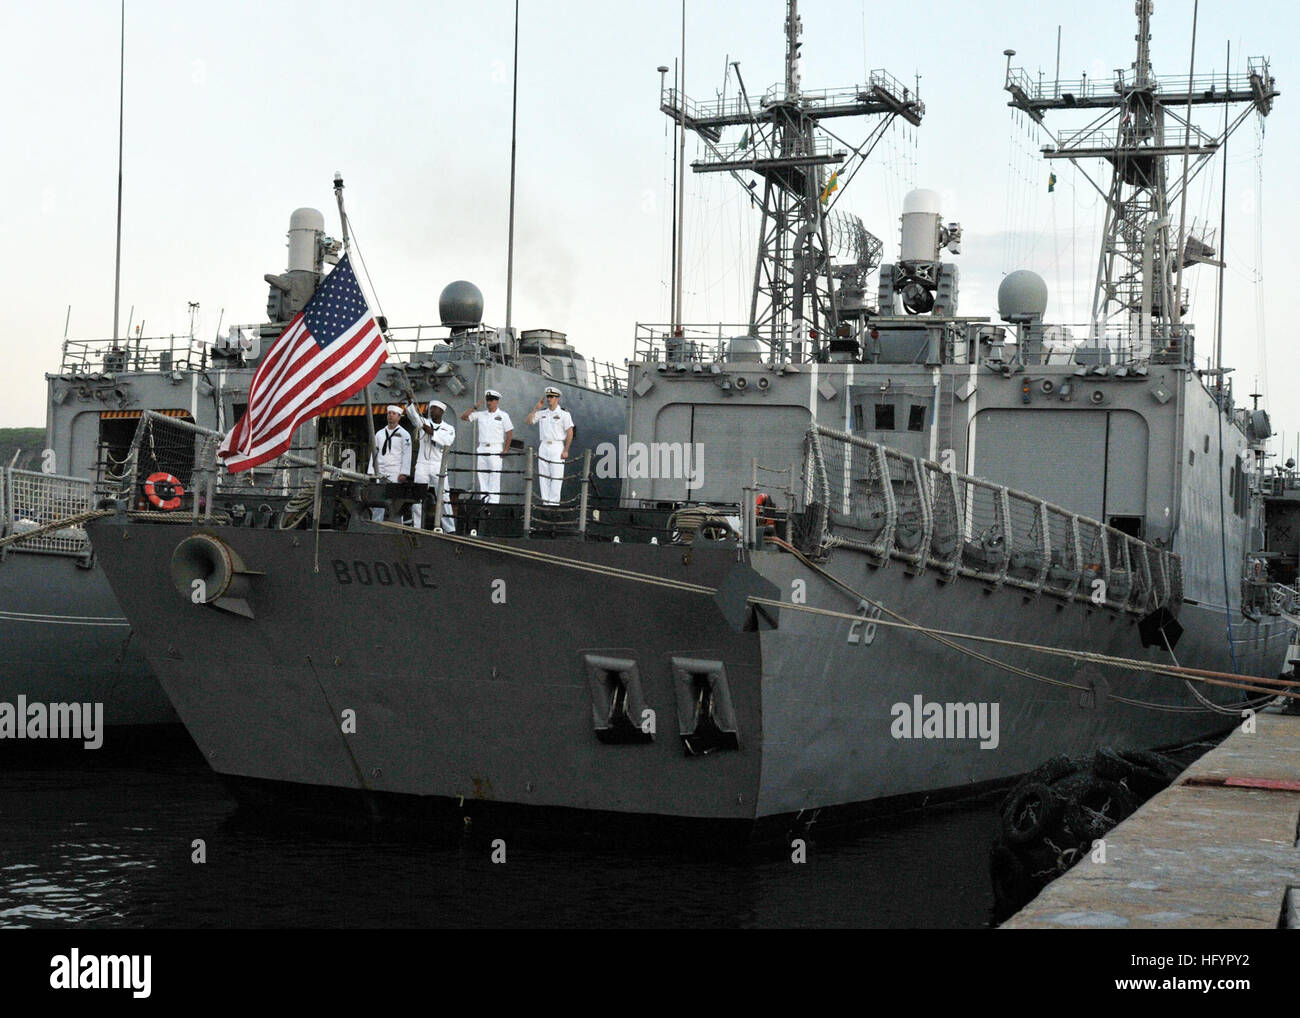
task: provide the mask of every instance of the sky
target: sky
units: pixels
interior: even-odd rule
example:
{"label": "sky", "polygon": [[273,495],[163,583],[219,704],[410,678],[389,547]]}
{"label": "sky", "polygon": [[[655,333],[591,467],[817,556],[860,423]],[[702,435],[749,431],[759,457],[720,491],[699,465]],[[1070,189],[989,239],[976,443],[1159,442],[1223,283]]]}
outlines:
{"label": "sky", "polygon": [[[504,0],[469,3],[335,0],[195,3],[127,0],[121,330],[143,323],[144,335],[188,334],[192,301],[198,337],[265,319],[265,273],[284,271],[288,217],[297,206],[321,208],[332,236],[340,235],[331,182],[342,171],[348,210],[377,304],[394,325],[437,325],[437,294],[451,280],[471,279],[484,291],[488,323],[504,324],[514,3]],[[809,90],[854,85],[879,67],[919,90],[928,110],[919,129],[897,122],[839,202],[896,252],[902,195],[918,185],[941,193],[944,218],[963,224],[960,313],[996,316],[997,281],[1012,268],[1033,268],[1047,280],[1051,321],[1086,321],[1101,227],[1100,202],[1077,170],[1038,157],[1046,137],[1006,106],[1004,48],[1018,50],[1012,64],[1053,78],[1059,25],[1061,78],[1105,77],[1134,59],[1133,0],[1106,0],[1092,6],[1021,0],[984,4],[936,0],[899,18],[897,6],[848,0],[803,0],[803,86]],[[668,321],[671,125],[659,109],[659,66],[682,59],[679,1],[521,0],[514,320],[516,327],[560,329],[588,356],[621,364],[631,352],[635,323]],[[4,340],[0,341],[0,427],[41,426],[45,421],[45,373],[57,371],[65,328],[72,339],[111,337],[117,161],[119,5],[114,1],[0,5],[0,32],[9,43],[1,71],[10,153],[0,168]],[[1282,94],[1263,128],[1253,114],[1231,138],[1228,155],[1224,349],[1240,394],[1259,384],[1293,455],[1300,424],[1300,351],[1289,337],[1290,291],[1300,277],[1297,207],[1286,170],[1300,162],[1295,104],[1300,16],[1283,0],[1200,4],[1196,72],[1242,67],[1245,57],[1268,54]],[[686,174],[684,318],[689,322],[741,322],[747,316],[757,216],[729,176]],[[700,101],[735,92],[734,60],[752,96],[783,79],[784,0],[686,0],[685,91]],[[1153,62],[1158,75],[1187,75],[1193,0],[1159,0],[1153,21]],[[1189,275],[1201,353],[1210,350],[1216,274],[1202,267]],[[1220,160],[1189,187],[1189,217],[1218,226]],[[840,122],[850,141],[865,138],[866,124]],[[1085,122],[1063,116],[1048,123],[1068,130]]]}

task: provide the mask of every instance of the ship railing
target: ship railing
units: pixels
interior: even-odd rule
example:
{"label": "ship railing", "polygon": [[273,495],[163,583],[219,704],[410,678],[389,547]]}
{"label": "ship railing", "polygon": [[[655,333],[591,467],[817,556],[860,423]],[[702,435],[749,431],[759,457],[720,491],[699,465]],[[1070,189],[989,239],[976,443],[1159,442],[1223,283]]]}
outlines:
{"label": "ship railing", "polygon": [[[885,93],[901,104],[920,98],[913,88],[905,85],[885,69],[875,69],[869,72],[867,84],[819,90],[799,90],[798,98],[805,107],[815,109],[831,109],[852,106],[870,98],[875,89]],[[764,108],[786,100],[787,94],[784,82],[767,87],[760,102]]]}
{"label": "ship railing", "polygon": [[[1018,88],[1031,101],[1058,100],[1068,95],[1076,98],[1107,97],[1135,88],[1135,77],[1130,69],[1116,69],[1109,75],[1088,76],[1075,79],[1045,79],[1041,76],[1032,76],[1022,67],[1008,69],[1006,88]],[[1251,58],[1247,73],[1213,72],[1199,73],[1192,76],[1190,91],[1197,95],[1218,95],[1251,91],[1251,73],[1259,74],[1267,80],[1267,63],[1261,58]],[[1187,95],[1190,77],[1176,74],[1156,77],[1153,83],[1156,92]]]}
{"label": "ship railing", "polygon": [[[684,324],[680,328],[670,324],[638,323],[635,328],[633,361],[646,364],[661,364],[670,369],[680,365],[708,364],[725,359],[732,338],[749,336],[749,324],[720,323]],[[754,336],[766,344],[766,338]]]}
{"label": "ship railing", "polygon": [[64,340],[60,370],[60,374],[83,375],[115,375],[127,372],[157,371],[161,372],[180,371],[204,368],[207,362],[207,345],[194,337],[170,335],[129,339]]}
{"label": "ship railing", "polygon": [[1178,324],[1155,322],[1144,326],[1137,323],[1092,322],[1083,324],[1071,323],[1052,323],[1044,329],[1044,363],[1072,363],[1091,373],[1124,377],[1133,365],[1149,361],[1168,363],[1190,362],[1194,354],[1194,325],[1186,322]]}
{"label": "ship railing", "polygon": [[[525,535],[586,534],[591,494],[591,449],[585,450],[582,456],[556,460],[543,454],[540,448],[529,447],[524,453],[523,531]],[[546,501],[545,480],[546,476],[560,480],[559,497],[553,501]]]}
{"label": "ship railing", "polygon": [[1058,132],[1056,136],[1056,151],[1063,152],[1082,150],[1117,152],[1122,149],[1141,155],[1144,147],[1154,149],[1157,154],[1166,153],[1170,150],[1184,150],[1195,151],[1216,145],[1214,138],[1195,128],[1172,129],[1167,127],[1159,142],[1154,135],[1139,136],[1124,125],[1110,125]]}
{"label": "ship railing", "polygon": [[[94,497],[93,484],[89,479],[11,468],[0,469],[0,537],[7,537],[29,531],[87,512],[93,508]],[[88,556],[91,548],[86,533],[80,526],[70,526],[16,542],[10,546],[14,551],[61,555]]]}
{"label": "ship railing", "polygon": [[[388,328],[388,351],[412,373],[428,370],[447,375],[455,373],[450,361],[472,361],[483,364],[514,365],[516,354],[537,356],[540,360],[542,377],[558,382],[574,384],[611,395],[624,395],[626,391],[626,367],[608,362],[591,359],[581,354],[563,355],[549,352],[544,344],[521,339],[516,342],[505,329],[485,327],[452,334],[445,326],[416,325]],[[568,370],[558,372],[548,369],[548,362],[561,362]],[[453,389],[452,396],[460,394]]]}
{"label": "ship railing", "polygon": [[1288,471],[1282,474],[1265,474],[1261,479],[1261,490],[1264,495],[1280,497],[1287,492],[1300,490],[1300,479],[1293,471]]}
{"label": "ship railing", "polygon": [[[777,466],[761,463],[754,456],[750,461],[750,482],[742,487],[740,506],[747,507],[738,514],[739,528],[738,538],[748,547],[760,548],[767,536],[772,535],[782,538],[788,543],[793,540],[793,527],[798,509],[803,481],[797,478],[798,465],[794,463]],[[708,511],[725,517],[728,511],[714,505]],[[694,507],[687,506],[681,507],[686,514],[703,508],[698,502]]]}
{"label": "ship railing", "polygon": [[886,70],[877,68],[870,71],[869,76],[869,87],[878,88],[888,93],[898,99],[907,100],[919,98],[919,92],[905,85]]}
{"label": "ship railing", "polygon": [[452,334],[445,327],[428,325],[392,326],[386,332],[389,351],[402,361],[410,365],[433,359],[435,354],[442,354],[437,359],[472,356],[481,350],[488,356],[494,344],[502,342],[495,329],[480,329]]}
{"label": "ship railing", "polygon": [[[705,102],[693,100],[678,88],[666,87],[661,90],[660,109],[673,116],[684,116],[691,127],[696,122],[722,121],[737,124],[747,122],[753,114],[790,99],[784,83],[777,83],[766,88],[761,96],[749,101],[739,94]],[[797,98],[805,107],[815,109],[832,109],[855,106],[878,90],[890,96],[900,104],[919,99],[918,94],[884,69],[875,69],[869,72],[867,84],[820,90],[799,90]]]}
{"label": "ship railing", "polygon": [[688,121],[698,121],[719,118],[729,119],[736,118],[748,118],[747,108],[742,98],[738,95],[726,99],[708,103],[702,103],[692,99],[678,88],[663,88],[661,92],[661,110],[667,113],[684,115]]}
{"label": "ship railing", "polygon": [[[338,463],[318,459],[316,447],[295,446],[276,459],[248,470],[230,474],[217,455],[224,434],[156,411],[143,411],[112,496],[125,501],[130,509],[174,519],[212,515],[216,497],[283,500],[311,491],[320,475],[365,480],[365,476]],[[347,461],[348,451],[321,444],[321,454]]]}
{"label": "ship railing", "polygon": [[141,511],[195,513],[208,508],[218,472],[216,452],[222,437],[221,433],[151,410],[145,410],[141,415],[120,478],[120,486],[115,497],[126,500],[131,509]]}
{"label": "ship railing", "polygon": [[1164,605],[1175,612],[1182,602],[1182,570],[1178,556],[1104,524],[1028,494],[820,425],[808,431],[802,485],[805,513],[811,523],[810,551],[823,554],[840,545],[864,552],[879,566],[896,559],[913,571],[932,569],[949,578],[962,575],[993,586],[1008,585],[1143,615]]}
{"label": "ship railing", "polygon": [[[270,512],[286,500],[305,499],[323,476],[370,482],[368,443],[327,439],[317,446],[296,448],[260,466],[236,473],[228,472],[217,456],[222,433],[152,411],[143,412],[113,496],[126,500],[131,509],[171,517],[210,516],[218,496],[223,504],[252,502],[253,508]],[[478,518],[490,515],[483,490],[493,474],[500,494],[497,505],[523,507],[525,520],[531,516],[532,532],[585,532],[592,473],[591,452],[562,461],[540,460],[536,448],[510,449],[497,467],[474,452],[446,452],[439,477],[430,480],[429,506],[439,490],[446,493],[458,516],[472,528]],[[542,472],[560,473],[562,498],[553,505],[543,501]],[[425,525],[436,526],[431,515]]]}
{"label": "ship railing", "polygon": [[[228,472],[217,455],[223,434],[155,411],[144,411],[111,496],[126,502],[129,509],[169,523],[197,518],[259,526],[291,526],[308,514],[320,482],[329,478],[371,483],[379,480],[369,472],[369,443],[324,438],[314,446],[296,448],[257,467],[236,473]],[[439,526],[441,494],[452,508],[460,531],[480,531],[486,536],[518,536],[522,520],[523,535],[586,535],[593,519],[592,502],[599,495],[604,506],[612,501],[588,450],[562,461],[543,458],[536,447],[509,449],[499,466],[475,452],[446,451],[438,477],[427,480],[422,526],[427,530]],[[547,503],[543,478],[549,474],[561,477],[560,499]],[[664,528],[645,528],[644,539],[669,537]],[[500,492],[495,502],[489,504],[484,490],[492,486]],[[645,507],[632,499],[629,508]]]}
{"label": "ship railing", "polygon": [[1270,613],[1276,615],[1290,615],[1300,622],[1300,592],[1294,587],[1278,583],[1270,583],[1269,588],[1269,597]]}
{"label": "ship railing", "polygon": [[589,385],[599,391],[616,396],[626,396],[629,385],[629,370],[627,366],[605,361],[588,360]]}

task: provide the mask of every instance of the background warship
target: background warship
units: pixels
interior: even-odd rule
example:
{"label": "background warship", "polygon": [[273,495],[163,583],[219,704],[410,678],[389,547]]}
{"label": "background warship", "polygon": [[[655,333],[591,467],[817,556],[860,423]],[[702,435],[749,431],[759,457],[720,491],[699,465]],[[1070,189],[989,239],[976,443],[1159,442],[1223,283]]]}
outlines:
{"label": "background warship", "polygon": [[[59,371],[48,375],[45,470],[0,469],[0,689],[0,701],[14,703],[21,693],[30,702],[102,702],[108,726],[164,725],[178,720],[102,572],[80,519],[105,495],[120,490],[134,435],[146,411],[211,430],[226,431],[242,412],[260,357],[310,297],[327,266],[337,260],[341,243],[327,236],[321,212],[303,207],[290,215],[287,271],[265,276],[269,289],[266,324],[231,327],[212,344],[193,336],[65,341]],[[620,371],[582,356],[559,331],[486,327],[481,324],[482,299],[474,285],[463,281],[447,285],[440,298],[441,326],[396,327],[388,331],[390,358],[374,384],[370,415],[363,394],[336,408],[297,435],[292,451],[341,467],[366,466],[370,433],[383,426],[385,405],[411,390],[422,408],[429,398],[440,398],[459,412],[494,387],[521,422],[546,385],[556,385],[583,422],[574,453],[616,436],[625,413]],[[226,492],[225,510],[233,519],[278,525],[298,482],[286,459],[249,472]],[[155,456],[132,491],[130,511],[181,519],[150,500],[143,483],[151,473],[171,473],[190,486],[193,451],[175,460]],[[473,449],[473,427],[457,422],[456,451]],[[522,471],[522,438],[516,438],[506,470]],[[453,487],[472,488],[468,465],[450,475]]]}
{"label": "background warship", "polygon": [[[999,291],[1000,324],[958,314],[958,224],[946,222],[932,192],[913,192],[904,207],[898,260],[879,266],[883,244],[832,206],[890,119],[922,120],[920,97],[881,70],[858,87],[810,93],[800,85],[798,4],[787,2],[785,81],[764,95],[700,104],[666,88],[661,108],[706,143],[696,170],[752,174],[762,181],[763,220],[749,321],[732,329],[638,326],[619,453],[623,489],[615,505],[592,496],[597,472],[587,460],[561,512],[539,527],[529,469],[506,479],[507,506],[452,535],[366,521],[364,508],[377,497],[419,497],[354,481],[318,483],[313,514],[222,516],[231,493],[209,457],[218,434],[145,414],[132,443],[129,470],[138,482],[149,450],[167,447],[186,477],[216,484],[215,509],[185,529],[118,511],[88,524],[106,573],[179,715],[217,772],[244,798],[300,801],[369,817],[412,812],[449,823],[557,824],[571,832],[616,821],[670,837],[683,826],[751,835],[824,825],[921,796],[958,795],[1017,776],[1053,754],[1169,746],[1231,727],[1247,705],[1269,699],[1292,632],[1291,597],[1264,574],[1262,523],[1250,456],[1269,435],[1266,415],[1237,407],[1221,366],[1198,372],[1178,279],[1197,244],[1170,226],[1168,156],[1208,157],[1226,138],[1167,123],[1171,107],[1199,105],[1205,91],[1154,78],[1148,56],[1150,3],[1138,3],[1138,59],[1113,82],[1067,92],[1007,71],[1012,102],[1033,114],[1082,105],[1107,111],[1093,129],[1058,138],[1050,157],[1100,157],[1113,168],[1093,319],[1077,333],[1045,323],[1046,287],[1032,272],[1011,273]],[[1268,114],[1277,91],[1262,61],[1237,78],[1217,78],[1213,102]],[[838,147],[821,129],[822,119],[877,117],[864,145]],[[393,658],[389,634],[410,633],[411,653]]]}

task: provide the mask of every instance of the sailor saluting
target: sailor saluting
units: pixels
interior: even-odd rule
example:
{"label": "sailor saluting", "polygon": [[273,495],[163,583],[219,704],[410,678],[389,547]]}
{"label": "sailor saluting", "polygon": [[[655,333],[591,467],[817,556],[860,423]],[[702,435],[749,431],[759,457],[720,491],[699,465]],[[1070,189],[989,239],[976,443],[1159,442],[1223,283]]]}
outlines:
{"label": "sailor saluting", "polygon": [[539,431],[538,457],[539,467],[539,483],[542,503],[546,505],[557,505],[560,501],[564,469],[564,461],[568,458],[574,433],[574,423],[571,415],[559,405],[560,391],[553,387],[547,387],[543,398],[527,416],[526,423],[537,424]]}
{"label": "sailor saluting", "polygon": [[[409,433],[400,426],[402,407],[391,403],[387,408],[387,425],[376,432],[374,442],[374,451],[368,472],[389,481],[405,482],[410,479],[412,446]],[[375,506],[371,511],[372,520],[379,521],[384,518],[384,508]]]}
{"label": "sailor saluting", "polygon": [[[444,451],[453,444],[455,437],[455,428],[443,418],[447,405],[438,400],[431,400],[428,404],[426,418],[421,416],[415,403],[408,404],[406,412],[408,418],[421,434],[420,448],[414,468],[414,482],[432,485],[438,484]],[[445,531],[454,532],[455,526],[445,489],[442,494],[441,506],[442,526]],[[413,523],[417,528],[422,526],[423,504],[423,500],[412,505]]]}
{"label": "sailor saluting", "polygon": [[477,428],[477,474],[479,490],[485,494],[487,504],[497,504],[500,500],[500,489],[504,455],[508,452],[513,435],[513,423],[508,413],[500,408],[500,392],[488,388],[485,392],[486,409],[480,411],[478,403],[461,415],[461,420],[473,422]]}

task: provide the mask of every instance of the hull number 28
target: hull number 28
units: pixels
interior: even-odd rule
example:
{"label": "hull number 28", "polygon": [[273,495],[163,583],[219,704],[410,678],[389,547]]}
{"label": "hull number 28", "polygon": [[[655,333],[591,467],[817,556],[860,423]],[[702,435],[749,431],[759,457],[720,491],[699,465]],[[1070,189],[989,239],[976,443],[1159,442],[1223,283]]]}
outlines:
{"label": "hull number 28", "polygon": [[864,599],[859,601],[857,612],[862,618],[851,623],[848,631],[847,644],[867,646],[873,642],[877,633],[877,626],[874,621],[881,616],[881,607]]}

